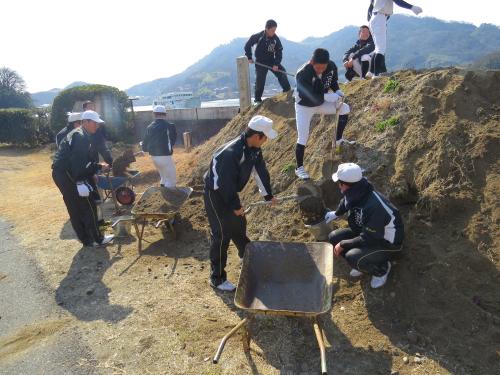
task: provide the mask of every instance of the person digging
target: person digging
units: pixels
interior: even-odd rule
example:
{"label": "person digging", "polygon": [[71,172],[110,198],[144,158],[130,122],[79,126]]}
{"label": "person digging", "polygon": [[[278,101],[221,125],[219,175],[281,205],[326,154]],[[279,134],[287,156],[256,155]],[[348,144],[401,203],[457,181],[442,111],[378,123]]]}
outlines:
{"label": "person digging", "polygon": [[338,166],[338,170],[332,176],[333,181],[338,183],[343,196],[336,211],[326,212],[325,219],[328,223],[347,213],[349,228],[333,230],[329,235],[329,241],[334,247],[334,256],[345,258],[352,269],[350,273],[350,277],[360,277],[365,273],[371,275],[371,288],[381,288],[386,282],[391,269],[391,260],[401,251],[404,235],[404,226],[399,212],[388,199],[374,189],[371,183],[363,177],[361,168],[356,163],[343,163]]}
{"label": "person digging", "polygon": [[330,60],[330,56],[328,51],[319,47],[314,52],[311,60],[300,68],[296,76],[297,83],[297,87],[294,93],[295,101],[296,123],[298,136],[295,153],[296,161],[295,175],[302,180],[306,180],[310,178],[308,173],[303,166],[305,149],[309,136],[311,120],[315,114],[320,114],[327,115],[334,114],[339,110],[339,117],[337,126],[336,145],[339,146],[343,143],[353,144],[354,142],[343,139],[343,133],[348,121],[348,115],[350,108],[347,104],[342,102],[343,94],[339,87],[337,67],[334,62]]}
{"label": "person digging", "polygon": [[210,285],[214,288],[223,291],[231,291],[235,290],[235,285],[228,280],[225,269],[227,261],[227,252],[231,239],[238,249],[238,256],[242,260],[247,245],[250,241],[246,233],[246,219],[244,215],[244,210],[238,195],[246,185],[251,175],[253,175],[259,188],[260,194],[273,205],[277,202],[272,193],[270,179],[262,153],[261,147],[267,140],[276,138],[277,133],[272,127],[273,121],[266,117],[258,115],[251,119],[246,130],[238,137],[219,148],[213,156],[208,170],[204,176],[204,198],[205,208],[210,228],[210,260],[211,264]]}
{"label": "person digging", "polygon": [[255,70],[256,76],[254,100],[256,105],[262,103],[262,96],[264,91],[267,75],[269,68],[258,64],[266,65],[272,67],[271,71],[276,77],[279,83],[282,88],[283,92],[291,91],[291,87],[287,77],[285,68],[281,64],[283,47],[279,38],[276,33],[277,25],[276,21],[272,20],[268,20],[265,26],[265,30],[251,36],[246,43],[244,48],[246,56],[250,64],[254,63],[252,52],[252,47],[255,46]]}

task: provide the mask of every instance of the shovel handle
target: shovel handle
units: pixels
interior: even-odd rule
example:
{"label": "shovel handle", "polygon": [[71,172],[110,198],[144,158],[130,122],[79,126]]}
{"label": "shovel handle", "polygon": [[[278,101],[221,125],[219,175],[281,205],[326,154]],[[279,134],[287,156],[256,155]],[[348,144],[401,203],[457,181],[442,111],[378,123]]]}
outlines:
{"label": "shovel handle", "polygon": [[[259,66],[264,67],[270,70],[274,71],[272,66],[271,66],[257,62],[255,60],[254,64]],[[281,70],[277,70],[275,71],[283,74],[288,75],[292,77],[295,77],[295,75],[291,73]]]}

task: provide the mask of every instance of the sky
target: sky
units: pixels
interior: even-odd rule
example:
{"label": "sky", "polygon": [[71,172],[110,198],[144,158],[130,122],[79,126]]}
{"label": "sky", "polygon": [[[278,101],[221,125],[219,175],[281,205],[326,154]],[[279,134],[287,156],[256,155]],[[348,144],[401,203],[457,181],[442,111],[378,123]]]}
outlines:
{"label": "sky", "polygon": [[[17,71],[25,80],[30,93],[65,86],[74,81],[105,84],[124,89],[136,84],[179,73],[218,46],[238,37],[246,37],[263,29],[266,20],[273,17],[278,23],[278,35],[298,42],[310,36],[325,36],[348,25],[358,25],[366,23],[366,16],[369,0],[292,1],[288,0],[252,0],[247,2],[231,0],[198,1],[194,0],[142,0],[138,1],[122,0],[2,0],[2,20],[0,24],[0,66],[6,66]],[[434,17],[449,21],[461,21],[475,24],[488,23],[500,25],[500,2],[496,0],[474,0],[473,5],[466,1],[446,0],[411,0],[410,2],[423,8],[422,16]],[[395,13],[413,15],[411,11],[395,7]]]}

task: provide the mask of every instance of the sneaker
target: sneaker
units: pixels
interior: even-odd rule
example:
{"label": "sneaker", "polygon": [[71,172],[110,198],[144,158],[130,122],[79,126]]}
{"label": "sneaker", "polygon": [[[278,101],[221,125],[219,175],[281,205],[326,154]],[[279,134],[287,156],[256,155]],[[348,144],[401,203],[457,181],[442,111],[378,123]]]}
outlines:
{"label": "sneaker", "polygon": [[371,283],[371,287],[375,289],[384,286],[387,280],[389,274],[391,270],[391,264],[392,263],[388,262],[388,267],[387,271],[385,275],[379,277],[375,276],[372,276]]}
{"label": "sneaker", "polygon": [[374,77],[374,74],[371,72],[367,72],[365,76],[366,79],[370,79]]}
{"label": "sneaker", "polygon": [[94,241],[94,247],[103,246],[107,245],[108,244],[112,241],[114,240],[114,235],[105,235],[103,239],[100,243],[95,243]]}
{"label": "sneaker", "polygon": [[357,277],[361,277],[363,274],[363,273],[355,269],[351,269],[350,273],[350,277],[357,278]]}
{"label": "sneaker", "polygon": [[302,180],[306,180],[311,178],[310,177],[308,173],[305,170],[303,166],[299,167],[300,168],[295,169],[295,173],[298,178]]}
{"label": "sneaker", "polygon": [[216,286],[217,285],[214,285],[212,281],[210,281],[210,285],[214,288],[218,289],[218,290],[231,292],[235,290],[236,289],[235,285],[230,282],[226,280],[222,283]]}
{"label": "sneaker", "polygon": [[337,147],[340,146],[345,143],[345,144],[352,145],[356,144],[356,141],[352,141],[342,138],[336,141],[336,145]]}
{"label": "sneaker", "polygon": [[255,100],[254,102],[254,106],[260,106],[258,105],[262,104],[262,100]]}

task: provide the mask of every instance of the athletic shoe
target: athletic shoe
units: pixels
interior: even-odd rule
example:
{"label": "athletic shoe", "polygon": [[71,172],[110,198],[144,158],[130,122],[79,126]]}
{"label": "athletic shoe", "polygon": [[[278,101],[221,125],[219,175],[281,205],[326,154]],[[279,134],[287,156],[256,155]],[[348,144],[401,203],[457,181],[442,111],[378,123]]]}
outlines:
{"label": "athletic shoe", "polygon": [[384,286],[387,280],[389,274],[391,270],[391,263],[389,262],[387,262],[388,266],[387,271],[385,275],[379,277],[375,276],[372,276],[371,283],[371,287],[375,289]]}
{"label": "athletic shoe", "polygon": [[363,273],[355,269],[351,269],[350,273],[350,277],[357,278],[357,277],[361,277],[363,274]]}
{"label": "athletic shoe", "polygon": [[306,180],[311,178],[310,177],[308,173],[305,170],[303,166],[299,167],[300,168],[295,169],[295,173],[298,178],[302,180]]}
{"label": "athletic shoe", "polygon": [[262,100],[255,100],[254,102],[254,106],[258,106],[258,105],[262,104]]}
{"label": "athletic shoe", "polygon": [[104,246],[110,243],[114,239],[114,235],[105,235],[103,239],[100,243],[95,243],[94,241],[94,247],[103,246]]}
{"label": "athletic shoe", "polygon": [[235,290],[236,289],[235,285],[228,281],[227,280],[217,286],[213,284],[213,283],[210,279],[210,284],[212,287],[222,291],[226,291],[231,292]]}
{"label": "athletic shoe", "polygon": [[367,72],[365,76],[366,79],[370,79],[374,77],[374,74],[371,72]]}
{"label": "athletic shoe", "polygon": [[352,141],[342,138],[336,141],[336,146],[340,146],[345,143],[346,144],[352,145],[356,144],[356,141]]}

